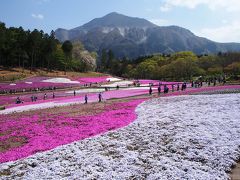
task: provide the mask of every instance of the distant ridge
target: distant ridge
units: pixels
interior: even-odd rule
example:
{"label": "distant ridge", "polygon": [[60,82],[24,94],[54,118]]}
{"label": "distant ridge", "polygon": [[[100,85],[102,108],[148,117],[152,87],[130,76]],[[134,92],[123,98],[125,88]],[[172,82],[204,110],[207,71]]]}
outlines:
{"label": "distant ridge", "polygon": [[132,58],[157,53],[171,53],[181,51],[192,51],[198,54],[205,54],[230,51],[240,51],[240,43],[218,43],[195,35],[190,31],[184,28],[176,26],[171,26],[161,27],[141,18],[127,16],[114,12],[113,12],[100,18],[96,18],[81,26],[68,30],[59,28],[55,32],[55,37],[62,42],[66,40],[74,41],[79,40],[84,44],[86,49],[90,51],[94,51],[101,53],[102,49],[112,49],[116,57],[127,57]]}

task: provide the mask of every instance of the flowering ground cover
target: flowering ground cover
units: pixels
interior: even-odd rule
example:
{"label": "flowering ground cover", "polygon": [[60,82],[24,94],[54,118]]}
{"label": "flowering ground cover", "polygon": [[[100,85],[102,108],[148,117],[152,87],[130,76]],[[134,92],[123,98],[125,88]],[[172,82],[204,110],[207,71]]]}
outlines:
{"label": "flowering ground cover", "polygon": [[39,89],[44,88],[54,88],[52,87],[60,88],[64,88],[74,86],[79,86],[80,84],[79,82],[75,81],[71,81],[70,79],[64,78],[58,78],[40,77],[31,77],[33,78],[28,78],[28,79],[13,83],[0,83],[0,90],[3,91],[3,90],[7,91],[11,90],[22,91],[23,89],[28,90],[33,90],[37,88]]}
{"label": "flowering ground cover", "polygon": [[106,85],[102,85],[102,87],[116,87],[118,86],[123,87],[121,86],[126,87],[129,85],[133,85],[133,82],[131,81],[123,80],[125,81],[120,81],[107,84]]}
{"label": "flowering ground cover", "polygon": [[98,83],[107,82],[108,80],[106,79],[111,77],[109,76],[102,76],[100,77],[85,77],[77,78],[73,79],[76,80],[83,84],[88,83]]}
{"label": "flowering ground cover", "polygon": [[28,156],[35,153],[48,150],[64,144],[79,140],[125,126],[132,122],[136,117],[134,110],[139,103],[144,100],[133,100],[127,102],[109,103],[105,104],[101,103],[85,106],[81,105],[77,105],[61,108],[48,109],[43,111],[26,112],[21,114],[0,115],[0,162],[12,161],[21,158]]}
{"label": "flowering ground cover", "polygon": [[138,106],[136,110],[138,117],[135,121],[128,126],[117,130],[62,146],[46,152],[36,154],[25,159],[22,159],[14,162],[4,163],[0,166],[0,174],[2,174],[2,178],[10,178],[35,179],[41,177],[52,179],[67,179],[71,178],[90,179],[197,179],[201,180],[210,179],[230,179],[227,173],[240,155],[239,147],[240,141],[239,107],[240,99],[240,94],[229,94],[227,95],[208,95],[186,96],[168,97],[153,99],[145,102]]}
{"label": "flowering ground cover", "polygon": [[14,90],[20,90],[24,89],[26,90],[40,88],[47,88],[51,87],[62,88],[74,86],[79,86],[84,84],[97,83],[101,83],[105,82],[105,83],[112,80],[116,80],[116,78],[112,78],[111,76],[91,77],[85,77],[69,79],[69,78],[49,77],[44,77],[38,76],[40,77],[35,76],[37,77],[32,77],[22,80],[18,81],[14,83],[0,83],[0,90],[7,90],[5,91]]}

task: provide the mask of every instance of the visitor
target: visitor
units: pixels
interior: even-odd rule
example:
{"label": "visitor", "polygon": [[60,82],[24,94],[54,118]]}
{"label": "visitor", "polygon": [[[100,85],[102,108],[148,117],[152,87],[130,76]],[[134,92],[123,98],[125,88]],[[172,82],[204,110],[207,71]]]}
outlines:
{"label": "visitor", "polygon": [[184,83],[182,83],[181,89],[183,92],[184,88]]}
{"label": "visitor", "polygon": [[174,92],[174,84],[172,84],[172,92]]}
{"label": "visitor", "polygon": [[209,87],[211,83],[209,79],[208,81],[208,85]]}
{"label": "visitor", "polygon": [[186,82],[183,83],[183,87],[184,89],[182,90],[186,90],[187,86]]}
{"label": "visitor", "polygon": [[116,87],[117,91],[119,89],[119,85],[117,85]]}
{"label": "visitor", "polygon": [[53,91],[53,95],[52,96],[54,100],[55,97],[55,93]]}
{"label": "visitor", "polygon": [[102,96],[101,91],[98,95],[98,96],[99,101],[97,102],[101,102],[102,100]]}
{"label": "visitor", "polygon": [[149,94],[150,95],[152,95],[152,87],[150,85]]}
{"label": "visitor", "polygon": [[75,96],[76,96],[76,92],[75,89],[73,93],[74,95]]}
{"label": "visitor", "polygon": [[23,103],[18,96],[16,99],[16,104],[18,104]]}
{"label": "visitor", "polygon": [[168,92],[168,88],[166,84],[164,86],[164,94]]}
{"label": "visitor", "polygon": [[31,101],[34,102],[34,95],[31,96]]}
{"label": "visitor", "polygon": [[159,84],[158,89],[158,95],[162,94],[161,93],[161,86]]}
{"label": "visitor", "polygon": [[46,100],[47,96],[46,92],[44,95],[44,100]]}
{"label": "visitor", "polygon": [[179,91],[180,87],[178,83],[177,86],[177,91]]}
{"label": "visitor", "polygon": [[87,104],[88,102],[88,97],[86,93],[84,100],[85,98],[85,103],[83,104]]}

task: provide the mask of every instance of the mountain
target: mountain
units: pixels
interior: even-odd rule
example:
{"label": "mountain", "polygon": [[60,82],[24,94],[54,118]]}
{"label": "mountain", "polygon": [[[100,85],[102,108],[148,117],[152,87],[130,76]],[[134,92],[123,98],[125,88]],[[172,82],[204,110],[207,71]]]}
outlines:
{"label": "mountain", "polygon": [[224,52],[229,51],[240,51],[240,43],[218,43],[195,35],[187,29],[176,26],[170,26],[160,27],[144,19],[134,17],[130,17],[113,12],[103,17],[94,19],[91,21],[81,26],[68,30],[59,28],[55,31],[55,35],[58,40],[62,42],[66,40],[76,41],[80,40],[88,51],[95,51],[99,53],[104,49],[111,49],[114,53],[116,57],[124,57],[135,58],[141,56],[157,53],[171,53],[181,51],[192,51],[197,54],[216,53],[220,51]]}

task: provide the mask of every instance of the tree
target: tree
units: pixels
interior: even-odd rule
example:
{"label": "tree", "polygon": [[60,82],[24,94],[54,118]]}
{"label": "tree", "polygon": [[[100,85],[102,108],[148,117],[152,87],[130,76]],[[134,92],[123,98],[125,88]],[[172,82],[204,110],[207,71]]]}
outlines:
{"label": "tree", "polygon": [[105,71],[107,64],[107,53],[106,49],[103,49],[101,52],[100,66],[99,70],[100,68],[100,71],[103,71],[101,72]]}
{"label": "tree", "polygon": [[50,65],[52,58],[53,60],[53,55],[57,48],[57,42],[54,36],[54,31],[51,31],[50,36],[47,34],[44,35],[44,39],[43,44],[44,42],[43,49],[43,55],[45,58],[47,62],[47,70],[50,71],[50,67],[53,67],[51,66]]}
{"label": "tree", "polygon": [[66,73],[67,64],[69,64],[72,56],[72,52],[73,46],[71,42],[71,41],[68,40],[66,41],[62,44],[62,49],[65,55],[65,61],[66,59],[65,64],[65,75]]}
{"label": "tree", "polygon": [[113,63],[114,59],[114,54],[112,50],[110,49],[107,54],[108,56],[106,66],[107,69],[110,69]]}
{"label": "tree", "polygon": [[235,76],[240,74],[240,62],[235,62],[229,65],[225,68],[226,72],[228,72],[230,74],[236,75]]}
{"label": "tree", "polygon": [[41,45],[41,41],[43,36],[43,32],[42,31],[38,31],[36,28],[35,30],[31,32],[28,36],[27,47],[29,55],[31,58],[31,72],[33,69],[34,64],[36,64],[36,58],[39,52]]}
{"label": "tree", "polygon": [[158,63],[152,60],[148,60],[148,61],[141,62],[138,66],[137,64],[136,71],[138,78],[144,78],[142,79],[149,78],[154,78],[154,75],[156,71],[157,64]]}
{"label": "tree", "polygon": [[1,64],[4,65],[3,58],[3,54],[5,49],[6,35],[6,28],[4,23],[0,22],[0,66]]}

